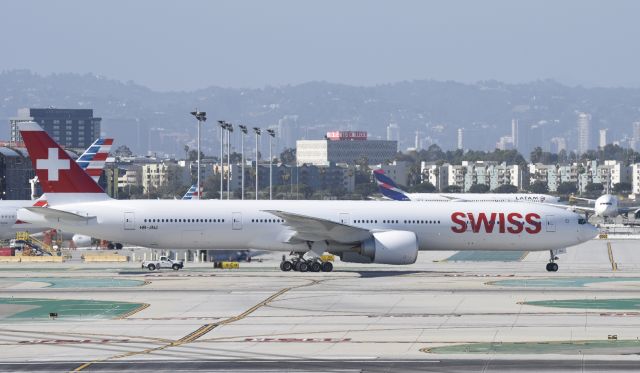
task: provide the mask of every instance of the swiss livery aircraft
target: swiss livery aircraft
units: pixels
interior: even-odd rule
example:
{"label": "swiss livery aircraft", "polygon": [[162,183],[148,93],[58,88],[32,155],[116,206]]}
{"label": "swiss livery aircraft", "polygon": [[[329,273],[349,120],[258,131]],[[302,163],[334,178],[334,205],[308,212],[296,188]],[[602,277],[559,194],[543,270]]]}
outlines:
{"label": "swiss livery aircraft", "polygon": [[385,174],[382,169],[373,170],[373,174],[380,191],[386,198],[399,201],[417,201],[440,202],[455,200],[462,201],[482,201],[505,202],[521,201],[545,203],[558,203],[558,197],[544,194],[514,193],[418,193],[408,193],[399,188],[395,182]]}
{"label": "swiss livery aircraft", "polygon": [[[50,227],[47,226],[39,226],[32,224],[27,224],[17,220],[16,216],[18,208],[43,204],[44,200],[0,200],[0,239],[6,239],[15,238],[17,232],[25,231],[33,233],[42,231]],[[91,176],[97,183],[104,167],[113,142],[112,138],[98,138],[76,161],[81,169]],[[74,241],[79,238],[86,242],[86,237],[73,237]]]}
{"label": "swiss livery aircraft", "polygon": [[333,253],[348,262],[405,265],[415,263],[419,250],[549,250],[552,254],[547,270],[555,271],[559,268],[554,261],[555,251],[593,239],[597,233],[597,229],[576,213],[544,204],[521,202],[456,202],[426,204],[422,202],[356,201],[329,201],[177,200],[112,200],[36,123],[20,123],[20,130],[48,201],[48,207],[25,207],[18,212],[19,219],[105,239],[155,248],[185,249],[242,250],[251,249],[288,252],[297,254],[279,264],[282,271],[332,271],[332,263],[319,261],[318,256],[325,252]]}

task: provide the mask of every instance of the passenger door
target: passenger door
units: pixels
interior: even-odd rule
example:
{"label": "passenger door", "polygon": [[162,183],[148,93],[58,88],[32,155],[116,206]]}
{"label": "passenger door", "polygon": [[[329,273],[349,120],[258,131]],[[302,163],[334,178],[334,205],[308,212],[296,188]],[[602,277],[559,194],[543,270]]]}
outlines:
{"label": "passenger door", "polygon": [[124,212],[124,230],[135,230],[135,213],[133,212]]}
{"label": "passenger door", "polygon": [[235,230],[242,230],[242,214],[239,212],[233,212],[232,215],[232,229]]}
{"label": "passenger door", "polygon": [[339,215],[339,219],[340,223],[349,225],[350,223],[350,217],[349,213],[340,213]]}
{"label": "passenger door", "polygon": [[554,215],[547,215],[545,216],[546,224],[546,231],[549,232],[556,232],[556,225],[554,219]]}

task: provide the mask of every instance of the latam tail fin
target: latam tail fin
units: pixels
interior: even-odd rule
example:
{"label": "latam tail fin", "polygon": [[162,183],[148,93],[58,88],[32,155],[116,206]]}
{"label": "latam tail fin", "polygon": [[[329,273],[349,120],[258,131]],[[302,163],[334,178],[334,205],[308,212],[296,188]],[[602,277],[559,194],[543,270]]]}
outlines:
{"label": "latam tail fin", "polygon": [[393,200],[402,201],[406,201],[410,200],[407,194],[402,190],[398,188],[398,187],[392,179],[385,175],[382,169],[373,170],[373,174],[379,189],[382,194],[386,197]]}
{"label": "latam tail fin", "polygon": [[81,168],[92,177],[95,182],[98,182],[104,168],[105,164],[113,143],[113,138],[98,138],[76,161]]}
{"label": "latam tail fin", "polygon": [[49,196],[56,195],[64,195],[72,198],[64,198],[69,201],[105,199],[109,198],[98,184],[75,162],[69,156],[36,122],[25,122],[18,125],[20,131],[43,191]]}
{"label": "latam tail fin", "polygon": [[194,186],[193,184],[182,198],[182,200],[200,199],[200,193],[197,192],[197,187],[194,183]]}

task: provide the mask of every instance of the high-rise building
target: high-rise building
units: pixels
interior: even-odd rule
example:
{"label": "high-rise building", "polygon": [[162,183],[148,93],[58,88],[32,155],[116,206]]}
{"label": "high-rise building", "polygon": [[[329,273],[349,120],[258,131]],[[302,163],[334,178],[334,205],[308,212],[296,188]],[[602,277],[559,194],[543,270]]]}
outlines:
{"label": "high-rise building", "polygon": [[560,151],[565,150],[566,152],[567,148],[566,139],[563,137],[555,137],[550,140],[552,146],[551,147],[550,151],[555,153],[559,153]]}
{"label": "high-rise building", "polygon": [[74,148],[88,148],[100,135],[101,125],[101,118],[93,116],[93,109],[66,109],[44,108],[23,108],[18,110],[18,115],[10,119],[10,125],[11,129],[10,140],[13,143],[20,143],[22,140],[18,128],[18,123],[30,121],[36,121],[52,138],[65,147]]}
{"label": "high-rise building", "polygon": [[395,150],[399,150],[399,138],[400,140],[399,133],[399,127],[397,123],[393,122],[391,122],[387,127],[387,141],[395,141],[398,145],[398,149]]}
{"label": "high-rise building", "polygon": [[632,123],[632,134],[631,143],[630,145],[633,150],[637,150],[640,146],[640,121],[637,121]]}
{"label": "high-rise building", "polygon": [[462,150],[464,149],[463,138],[463,132],[464,132],[463,128],[459,128],[457,131],[457,149],[461,149]]}
{"label": "high-rise building", "polygon": [[395,158],[398,146],[396,141],[378,140],[367,140],[367,132],[361,131],[333,131],[328,132],[324,140],[297,140],[297,147],[296,155],[298,167],[304,164],[322,165],[327,166],[333,163],[345,163],[352,164],[365,159],[369,164],[378,164],[390,162]]}
{"label": "high-rise building", "polygon": [[600,148],[604,148],[608,143],[607,141],[607,137],[608,129],[600,129],[599,132],[599,146]]}
{"label": "high-rise building", "polygon": [[590,142],[590,125],[591,115],[587,113],[582,113],[578,113],[577,125],[578,133],[578,146],[577,150],[579,154],[584,154],[589,150]]}
{"label": "high-rise building", "polygon": [[511,137],[514,149],[518,149],[519,143],[519,136],[518,132],[519,128],[519,124],[517,119],[512,119],[511,126]]}

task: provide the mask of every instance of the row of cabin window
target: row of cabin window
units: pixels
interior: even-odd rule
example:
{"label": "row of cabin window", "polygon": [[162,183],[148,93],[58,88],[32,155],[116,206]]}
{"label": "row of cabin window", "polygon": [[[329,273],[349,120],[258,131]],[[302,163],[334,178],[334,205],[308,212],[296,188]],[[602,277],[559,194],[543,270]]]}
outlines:
{"label": "row of cabin window", "polygon": [[251,222],[254,223],[282,223],[285,221],[282,219],[251,219]]}
{"label": "row of cabin window", "polygon": [[200,223],[224,223],[226,219],[144,219],[145,224],[146,223]]}
{"label": "row of cabin window", "polygon": [[[404,220],[404,224],[440,224],[440,220]],[[374,223],[374,224],[378,222],[377,220],[360,220],[356,219],[353,223]],[[382,220],[382,223],[393,223],[398,224],[400,220]]]}

